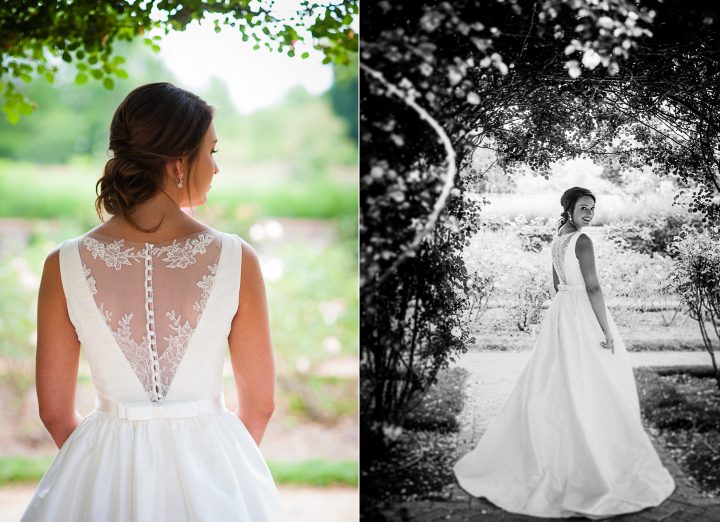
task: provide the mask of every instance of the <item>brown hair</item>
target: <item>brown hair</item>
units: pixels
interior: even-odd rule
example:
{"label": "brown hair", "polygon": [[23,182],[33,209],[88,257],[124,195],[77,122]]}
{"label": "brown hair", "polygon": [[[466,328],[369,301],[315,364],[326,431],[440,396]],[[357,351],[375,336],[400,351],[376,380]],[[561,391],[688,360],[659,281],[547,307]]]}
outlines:
{"label": "brown hair", "polygon": [[572,187],[564,192],[561,197],[560,202],[563,207],[560,220],[558,222],[558,229],[564,225],[568,220],[568,214],[572,213],[578,199],[584,196],[590,196],[595,202],[596,200],[595,195],[588,189],[581,187]]}
{"label": "brown hair", "polygon": [[184,181],[190,197],[190,172],[194,167],[205,135],[212,121],[214,108],[196,95],[166,82],[145,84],[132,90],[117,107],[110,126],[109,149],[115,154],[105,165],[103,176],[97,181],[95,208],[99,217],[103,222],[102,209],[110,215],[120,215],[138,229],[147,232],[154,232],[162,224],[164,217],[152,229],[146,230],[139,226],[130,215],[137,206],[163,190],[166,173],[165,164],[184,156],[188,156],[188,165]]}

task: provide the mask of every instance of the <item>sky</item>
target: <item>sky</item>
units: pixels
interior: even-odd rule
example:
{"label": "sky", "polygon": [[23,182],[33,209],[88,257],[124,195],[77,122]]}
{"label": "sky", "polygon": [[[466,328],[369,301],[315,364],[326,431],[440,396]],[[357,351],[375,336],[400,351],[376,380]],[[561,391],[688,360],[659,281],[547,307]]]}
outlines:
{"label": "sky", "polygon": [[182,32],[171,32],[167,35],[161,32],[152,32],[147,36],[158,34],[164,37],[158,43],[162,49],[158,55],[187,89],[203,89],[209,85],[209,78],[213,76],[223,79],[226,83],[232,99],[239,112],[245,114],[279,103],[288,91],[297,85],[302,85],[311,94],[318,95],[330,88],[333,80],[332,66],[322,64],[323,54],[308,46],[309,58],[300,59],[299,54],[292,58],[277,52],[270,52],[262,46],[257,50],[253,50],[253,41],[243,42],[239,31],[235,28],[223,25],[220,33],[214,32],[213,17],[209,15],[201,22],[194,21]]}

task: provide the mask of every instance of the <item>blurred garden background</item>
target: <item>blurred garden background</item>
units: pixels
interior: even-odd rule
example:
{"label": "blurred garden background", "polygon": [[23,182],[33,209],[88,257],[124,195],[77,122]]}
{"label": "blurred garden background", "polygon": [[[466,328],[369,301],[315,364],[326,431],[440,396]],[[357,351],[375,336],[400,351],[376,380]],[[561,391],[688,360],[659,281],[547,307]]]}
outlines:
{"label": "blurred garden background", "polygon": [[[0,311],[0,520],[16,520],[58,450],[39,419],[34,384],[37,294],[44,258],[62,240],[79,235],[101,223],[94,211],[95,185],[108,158],[108,128],[115,108],[131,89],[145,83],[165,80],[194,92],[216,107],[215,126],[219,140],[215,157],[220,169],[206,203],[190,214],[217,229],[241,235],[258,250],[267,287],[278,380],[277,408],[261,446],[276,479],[291,520],[352,520],[357,518],[358,448],[358,336],[357,221],[358,197],[357,164],[357,61],[353,57],[349,64],[327,63],[320,52],[310,51],[308,58],[281,56],[263,49],[253,51],[258,59],[241,60],[247,46],[240,39],[220,41],[210,22],[192,23],[185,34],[171,33],[166,40],[119,42],[114,46],[127,77],[114,80],[112,90],[90,77],[77,81],[77,71],[60,59],[53,83],[35,75],[29,83],[15,82],[14,88],[38,104],[36,110],[12,125],[8,120],[18,115],[7,108],[0,121]],[[86,416],[94,407],[94,389],[82,354],[77,394],[77,411]],[[249,88],[240,94],[226,76],[211,73],[205,66],[210,54]],[[229,409],[237,403],[228,355],[225,373],[225,391]],[[148,44],[163,46],[163,53],[153,52]],[[318,502],[326,507],[319,515]]]}

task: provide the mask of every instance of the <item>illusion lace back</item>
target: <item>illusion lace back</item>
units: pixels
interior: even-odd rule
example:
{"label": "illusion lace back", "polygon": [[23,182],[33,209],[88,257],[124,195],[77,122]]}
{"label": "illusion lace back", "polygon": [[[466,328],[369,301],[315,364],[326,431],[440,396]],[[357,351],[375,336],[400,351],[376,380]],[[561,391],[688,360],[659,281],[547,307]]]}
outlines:
{"label": "illusion lace back", "polygon": [[138,243],[91,234],[85,235],[81,241],[80,257],[88,288],[108,328],[152,401],[163,401],[204,310],[215,279],[221,247],[220,238],[210,230],[166,243]]}
{"label": "illusion lace back", "polygon": [[153,522],[157,521],[270,522],[286,520],[273,479],[257,444],[240,418],[225,407],[223,376],[230,331],[239,306],[243,243],[239,236],[210,229],[162,243],[144,243],[103,236],[94,231],[64,241],[59,248],[61,281],[69,315],[90,371],[96,395],[95,407],[74,429],[43,476],[20,522],[49,522],[61,519],[76,522]]}
{"label": "illusion lace back", "polygon": [[614,354],[600,346],[605,337],[588,295],[575,248],[582,231],[555,237],[551,246],[552,262],[559,279],[558,290],[547,309],[530,357],[508,399],[475,446],[455,464],[454,471],[460,485],[472,495],[486,498],[507,511],[539,517],[575,517],[600,518],[638,511],[662,503],[674,489],[673,479],[660,460],[642,425],[637,390],[625,345],[609,310],[605,308],[608,325],[615,344]]}
{"label": "illusion lace back", "polygon": [[553,240],[551,247],[552,258],[552,262],[558,276],[560,284],[568,284],[565,274],[564,265],[565,265],[564,260],[570,242],[570,238],[574,236],[574,234],[564,234],[562,235],[556,235]]}

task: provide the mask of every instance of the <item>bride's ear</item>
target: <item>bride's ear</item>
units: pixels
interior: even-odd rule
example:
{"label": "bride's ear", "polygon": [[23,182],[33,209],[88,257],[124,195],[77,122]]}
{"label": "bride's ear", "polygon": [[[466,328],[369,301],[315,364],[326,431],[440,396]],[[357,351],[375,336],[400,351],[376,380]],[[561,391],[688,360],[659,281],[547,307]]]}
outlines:
{"label": "bride's ear", "polygon": [[176,176],[176,175],[178,171],[179,163],[177,159],[173,160],[168,160],[165,164],[165,172],[172,177]]}
{"label": "bride's ear", "polygon": [[183,158],[177,158],[174,163],[175,167],[175,172],[178,173],[186,174],[186,170],[184,164]]}

